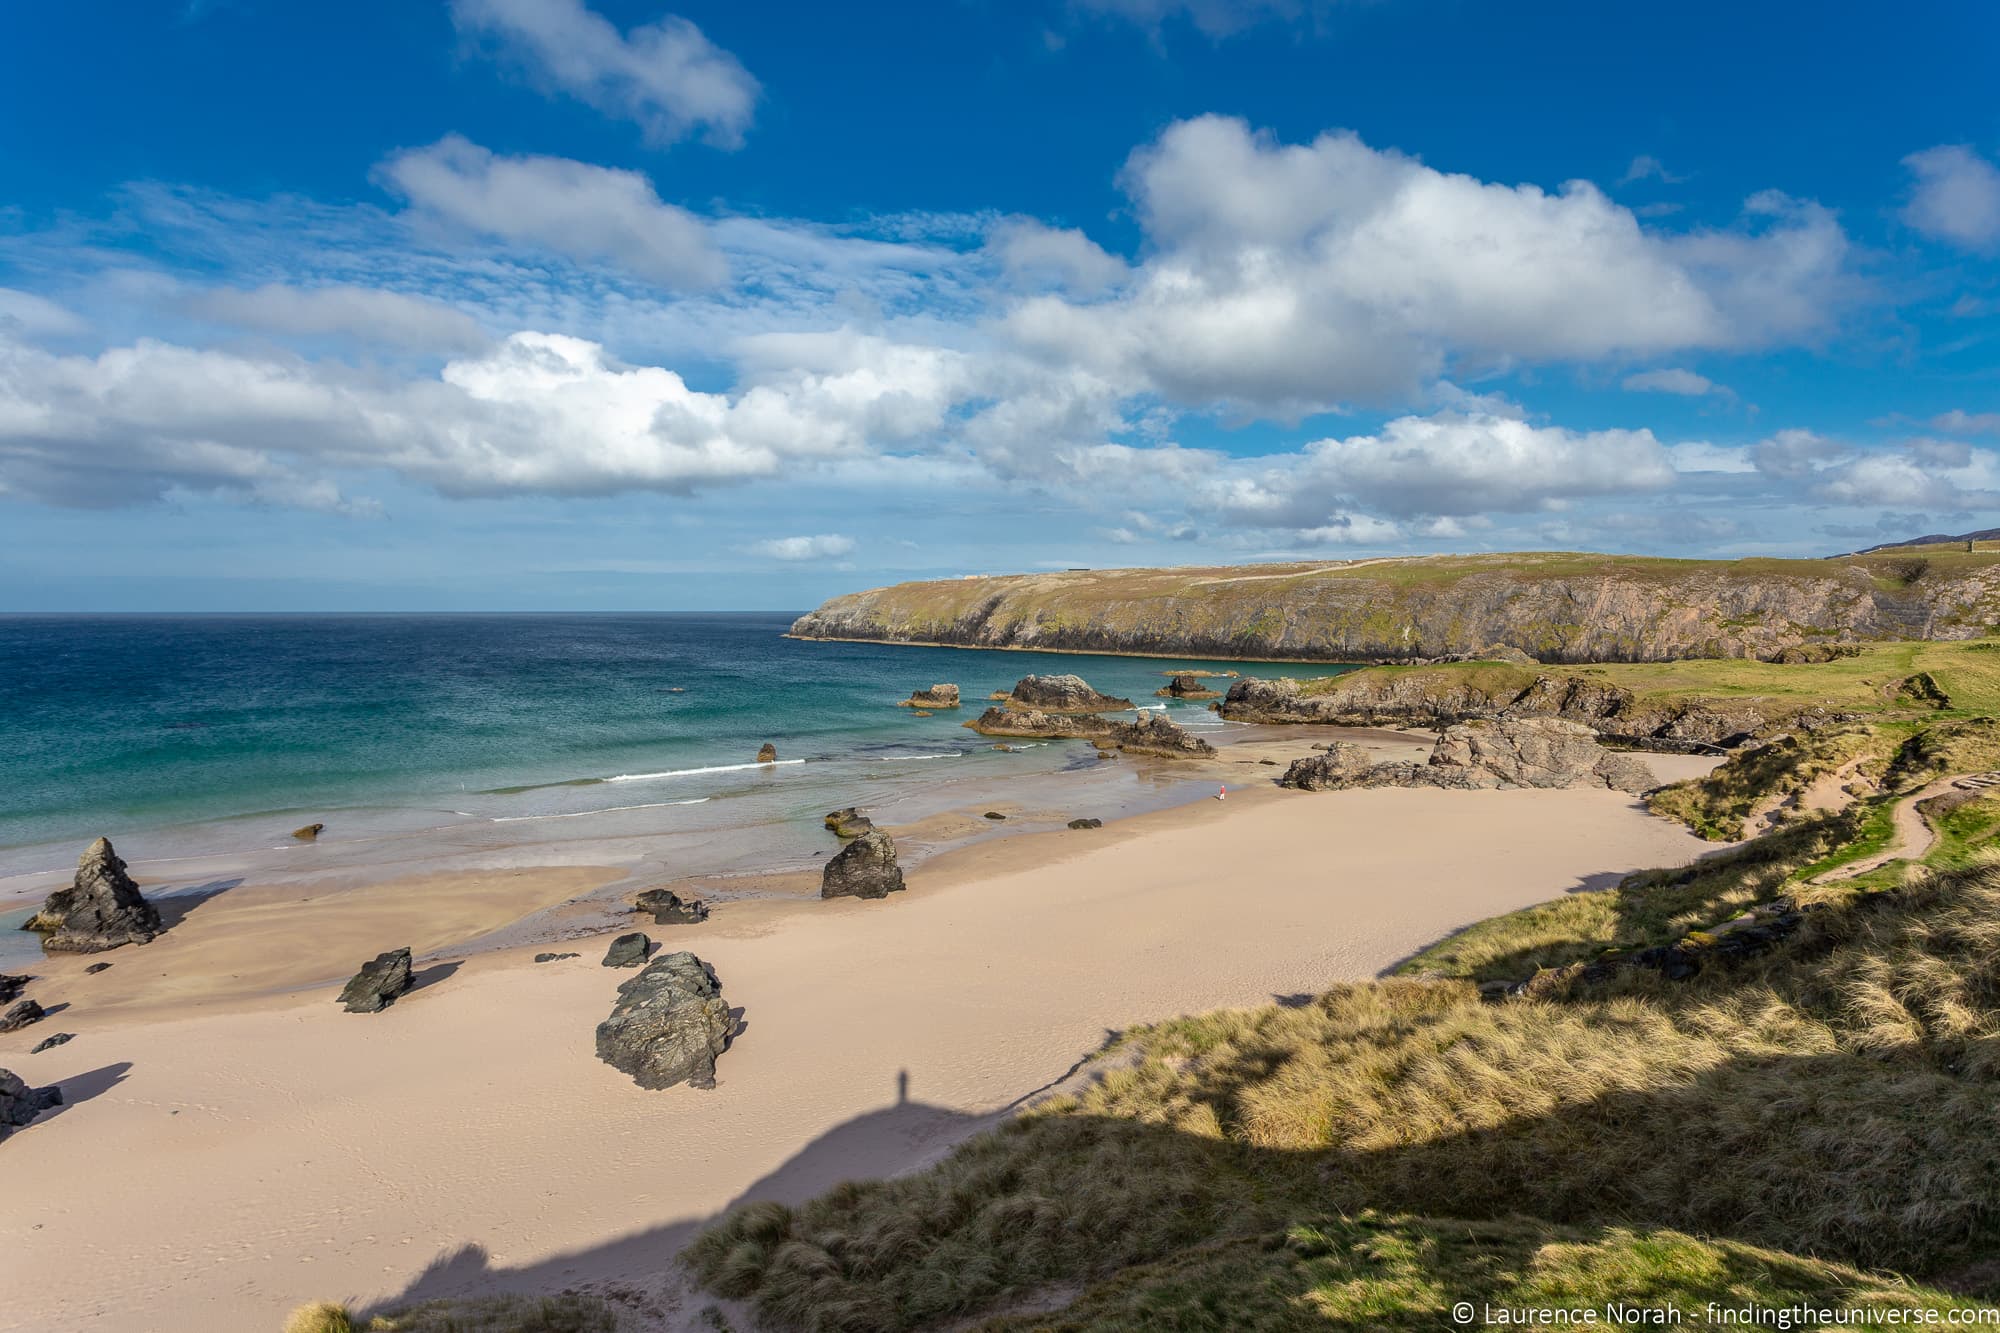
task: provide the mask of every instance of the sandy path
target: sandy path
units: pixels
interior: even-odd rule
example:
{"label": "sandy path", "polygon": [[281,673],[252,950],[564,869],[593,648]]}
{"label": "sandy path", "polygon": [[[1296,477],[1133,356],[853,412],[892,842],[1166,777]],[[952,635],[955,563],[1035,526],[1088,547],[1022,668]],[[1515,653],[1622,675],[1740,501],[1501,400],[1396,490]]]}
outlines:
{"label": "sandy path", "polygon": [[1818,876],[1814,883],[1829,883],[1854,878],[1897,860],[1918,860],[1927,855],[1937,839],[1937,834],[1918,807],[1922,802],[1953,790],[1976,786],[1983,787],[2000,778],[1999,773],[1953,775],[1936,780],[1896,803],[1892,810],[1893,835],[1888,846],[1876,853]]}
{"label": "sandy path", "polygon": [[[523,950],[483,954],[379,1016],[344,1015],[330,991],[167,1018],[95,1010],[85,977],[59,988],[74,1007],[45,1026],[80,1033],[69,1045],[29,1057],[35,1030],[0,1037],[0,1062],[39,1084],[60,1080],[71,1104],[0,1146],[0,1328],[27,1330],[268,1330],[304,1299],[444,1295],[493,1284],[542,1289],[618,1278],[671,1303],[670,1258],[695,1223],[742,1196],[803,1198],[844,1177],[888,1173],[927,1159],[1131,1023],[1364,979],[1456,926],[1647,866],[1683,863],[1710,847],[1610,792],[1580,791],[1284,793],[1267,787],[1089,832],[1020,836],[933,863],[906,894],[877,902],[726,903],[704,927],[654,933],[698,948],[747,1022],[711,1091],[644,1092],[593,1058],[592,1034],[622,976],[597,967],[601,938],[570,962],[533,966]],[[218,913],[203,907],[185,921],[183,948],[225,951]],[[274,924],[255,948],[312,954],[328,922],[306,920],[289,940]],[[128,968],[147,951],[112,955]]]}

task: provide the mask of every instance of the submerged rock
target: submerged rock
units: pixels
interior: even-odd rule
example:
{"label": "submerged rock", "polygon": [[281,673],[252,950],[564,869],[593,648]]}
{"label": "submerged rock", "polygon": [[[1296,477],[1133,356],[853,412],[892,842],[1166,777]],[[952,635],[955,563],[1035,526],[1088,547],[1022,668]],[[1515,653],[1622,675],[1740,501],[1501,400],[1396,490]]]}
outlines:
{"label": "submerged rock", "polygon": [[700,899],[683,899],[669,889],[655,889],[643,892],[635,898],[635,909],[642,913],[651,913],[656,924],[697,924],[707,920],[709,913],[708,905]]}
{"label": "submerged rock", "polygon": [[602,962],[602,966],[612,968],[637,967],[645,963],[651,948],[651,939],[644,932],[632,932],[618,936],[612,941]]}
{"label": "submerged rock", "polygon": [[1009,703],[1015,707],[1054,713],[1089,713],[1130,710],[1133,701],[1101,694],[1080,677],[1073,674],[1057,675],[1031,675],[1018,680],[1009,696]]}
{"label": "submerged rock", "polygon": [[27,1125],[43,1112],[63,1103],[58,1087],[32,1088],[11,1071],[0,1068],[0,1140],[4,1140],[15,1130]]}
{"label": "submerged rock", "polygon": [[73,1039],[75,1034],[66,1032],[53,1034],[41,1041],[31,1049],[31,1054],[37,1054],[67,1043]]}
{"label": "submerged rock", "polygon": [[618,988],[618,999],[609,1017],[596,1028],[595,1047],[599,1059],[632,1076],[639,1087],[656,1090],[682,1083],[698,1088],[715,1087],[715,1059],[729,1047],[735,1026],[712,968],[689,951],[663,955]]}
{"label": "submerged rock", "polygon": [[0,974],[0,1004],[8,1003],[18,997],[32,977],[25,975],[14,975]]}
{"label": "submerged rock", "polygon": [[325,828],[325,824],[316,822],[301,827],[293,831],[290,836],[295,839],[303,841],[314,841]]}
{"label": "submerged rock", "polygon": [[940,683],[931,685],[928,689],[913,691],[909,698],[899,702],[897,706],[918,709],[958,708],[962,705],[959,688],[956,684]]}
{"label": "submerged rock", "polygon": [[406,947],[382,953],[361,967],[338,996],[338,1000],[350,1013],[371,1013],[383,1010],[409,989],[412,983],[412,949]]}
{"label": "submerged rock", "polygon": [[15,1031],[42,1020],[45,1016],[45,1011],[39,1003],[30,997],[19,1000],[0,1014],[0,1033]]}
{"label": "submerged rock", "polygon": [[822,899],[845,896],[878,899],[905,888],[903,876],[898,864],[893,843],[887,834],[871,831],[857,838],[827,862],[823,870]]}
{"label": "submerged rock", "polygon": [[756,762],[760,764],[774,764],[778,757],[776,749],[773,743],[767,742],[762,745],[757,754]]}
{"label": "submerged rock", "polygon": [[25,928],[43,932],[43,949],[55,952],[100,952],[125,945],[148,943],[166,929],[156,909],[143,897],[107,838],[96,839],[81,857],[71,887],[53,893]]}
{"label": "submerged rock", "polygon": [[825,826],[843,840],[857,839],[875,830],[871,819],[861,814],[853,806],[827,813],[825,817]]}
{"label": "submerged rock", "polygon": [[1211,699],[1224,697],[1222,692],[1208,688],[1200,677],[1184,674],[1172,676],[1167,685],[1155,692],[1157,697],[1167,697],[1183,699]]}

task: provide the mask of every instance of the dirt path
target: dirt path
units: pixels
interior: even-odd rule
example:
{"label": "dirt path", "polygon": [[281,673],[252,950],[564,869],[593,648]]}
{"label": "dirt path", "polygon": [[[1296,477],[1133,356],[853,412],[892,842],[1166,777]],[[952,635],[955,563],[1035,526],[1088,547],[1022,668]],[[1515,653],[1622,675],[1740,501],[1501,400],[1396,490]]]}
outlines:
{"label": "dirt path", "polygon": [[1983,790],[2000,784],[2000,771],[1946,777],[1935,781],[1897,802],[1892,814],[1894,832],[1890,844],[1881,851],[1816,877],[1812,883],[1828,883],[1852,879],[1896,860],[1917,860],[1927,855],[1938,836],[1918,807],[1920,803],[1953,790]]}

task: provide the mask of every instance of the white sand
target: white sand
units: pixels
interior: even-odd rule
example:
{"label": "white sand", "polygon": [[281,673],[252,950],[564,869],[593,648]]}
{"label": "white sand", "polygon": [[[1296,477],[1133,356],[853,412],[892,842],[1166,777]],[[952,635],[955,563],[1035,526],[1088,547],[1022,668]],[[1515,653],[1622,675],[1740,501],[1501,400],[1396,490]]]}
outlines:
{"label": "white sand", "polygon": [[[842,1178],[889,1173],[928,1159],[1008,1104],[1055,1079],[1115,1029],[1184,1012],[1257,1002],[1371,976],[1455,927],[1647,866],[1684,863],[1710,847],[1611,792],[1276,791],[1266,786],[1097,831],[1013,837],[931,862],[906,892],[884,901],[726,903],[704,926],[651,932],[710,961],[748,1026],[721,1062],[717,1090],[645,1092],[594,1058],[591,1038],[624,974],[599,967],[604,938],[573,943],[583,958],[533,966],[526,950],[484,954],[376,1016],[341,1013],[328,986],[256,997],[241,978],[254,957],[284,956],[310,976],[352,968],[365,914],[410,911],[379,894],[313,913],[258,912],[256,930],[231,943],[227,894],[193,911],[168,942],[109,954],[114,971],[88,979],[67,959],[30,993],[74,1007],[0,1041],[0,1062],[38,1085],[60,1081],[71,1104],[0,1146],[0,1329],[275,1329],[289,1307],[313,1298],[394,1298],[441,1258],[415,1295],[617,1280],[671,1302],[670,1257],[698,1222],[743,1196],[801,1199]],[[190,1017],[188,977],[153,996],[108,983],[173,954],[235,981]],[[592,872],[509,894],[514,906],[559,900]],[[53,1030],[78,1031],[74,1042],[36,1057],[26,1048]]]}

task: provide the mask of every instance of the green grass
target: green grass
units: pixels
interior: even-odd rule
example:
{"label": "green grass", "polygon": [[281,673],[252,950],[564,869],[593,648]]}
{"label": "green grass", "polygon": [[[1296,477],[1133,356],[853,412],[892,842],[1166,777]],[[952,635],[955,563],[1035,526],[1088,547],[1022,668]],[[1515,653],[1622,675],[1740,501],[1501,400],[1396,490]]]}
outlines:
{"label": "green grass", "polygon": [[[1486,1001],[1467,980],[1399,979],[1333,989],[1306,1006],[1223,1011],[1138,1029],[1118,1045],[1086,1092],[1044,1104],[910,1177],[845,1185],[800,1207],[754,1204],[702,1233],[688,1253],[698,1278],[720,1294],[747,1300],[775,1327],[912,1329],[997,1309],[1064,1285],[1081,1291],[1060,1316],[1040,1314],[994,1327],[1436,1327],[1439,1295],[1466,1291],[1513,1301],[1536,1291],[1705,1304],[1718,1290],[1783,1304],[1783,1293],[1938,1304],[1949,1298],[1856,1270],[1884,1266],[1931,1275],[1961,1271],[2000,1245],[2000,869],[1976,857],[1965,868],[1918,874],[1892,893],[1826,889],[1797,932],[1765,954],[1673,984],[1642,968],[1549,999]],[[1659,941],[1784,885],[1803,860],[1853,832],[1852,819],[1803,822],[1694,869],[1637,877],[1573,917],[1567,899],[1466,933],[1411,966],[1471,978],[1529,959],[1582,960],[1611,940]]]}
{"label": "green grass", "polygon": [[1604,1323],[1612,1309],[1674,1309],[1688,1326],[1709,1326],[1711,1309],[1813,1307],[1878,1311],[1969,1310],[1977,1307],[1961,1298],[1842,1265],[1659,1229],[1565,1228],[1525,1219],[1472,1222],[1363,1214],[1302,1219],[1283,1230],[1201,1246],[1159,1263],[1143,1265],[1093,1287],[1057,1314],[998,1318],[983,1326],[991,1333],[1109,1333],[1136,1328],[1168,1333],[1347,1328],[1430,1331],[1452,1326],[1452,1306],[1468,1301],[1478,1310],[1589,1309]]}
{"label": "green grass", "polygon": [[599,1298],[578,1294],[539,1297],[510,1295],[433,1300],[376,1315],[364,1323],[345,1306],[323,1302],[295,1310],[286,1322],[284,1333],[617,1333],[619,1323],[613,1308]]}

